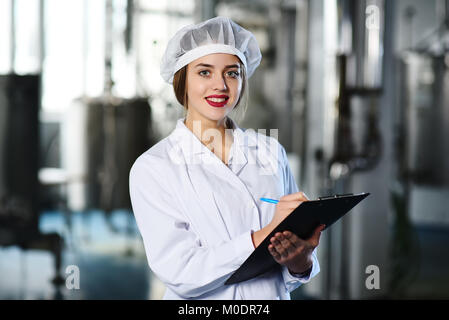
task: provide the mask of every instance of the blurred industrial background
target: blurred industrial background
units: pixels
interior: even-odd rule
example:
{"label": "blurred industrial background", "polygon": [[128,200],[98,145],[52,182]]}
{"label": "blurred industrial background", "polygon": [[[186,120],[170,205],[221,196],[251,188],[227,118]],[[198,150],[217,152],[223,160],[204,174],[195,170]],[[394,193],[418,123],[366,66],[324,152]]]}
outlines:
{"label": "blurred industrial background", "polygon": [[[170,87],[159,77],[159,63],[168,40],[180,27],[219,15],[227,16],[254,33],[261,47],[263,60],[249,83],[250,93],[248,111],[238,125],[245,128],[279,129],[279,140],[285,147],[299,187],[311,198],[333,194],[370,192],[371,196],[323,234],[318,252],[322,271],[315,279],[293,292],[292,299],[449,299],[449,1],[445,0],[128,0],[0,0],[0,299],[161,299],[165,287],[150,271],[131,209],[128,191],[128,172],[136,157],[171,132],[183,112]],[[367,266],[376,265],[380,272],[380,289],[370,289],[366,287]],[[73,265],[79,268],[79,288],[69,288],[66,283]]]}

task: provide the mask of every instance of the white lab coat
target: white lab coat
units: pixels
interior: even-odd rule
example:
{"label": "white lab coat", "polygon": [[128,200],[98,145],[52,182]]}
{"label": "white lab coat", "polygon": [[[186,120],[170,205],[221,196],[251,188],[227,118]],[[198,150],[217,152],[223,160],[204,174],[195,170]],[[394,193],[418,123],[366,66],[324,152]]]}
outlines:
{"label": "white lab coat", "polygon": [[142,236],[150,268],[166,286],[165,299],[290,299],[290,291],[307,282],[319,272],[319,264],[314,250],[313,255],[313,268],[308,278],[299,278],[290,274],[287,268],[281,267],[251,280],[232,285],[223,284],[254,250],[251,233],[260,229],[270,222],[275,211],[275,205],[259,201],[261,197],[277,199],[284,195],[299,192],[292,175],[284,149],[276,139],[257,133],[253,130],[242,130],[232,120],[234,142],[230,151],[228,167],[205,146],[195,136],[183,123],[184,119],[179,119],[173,132],[144,153],[135,162],[130,173],[130,196],[138,227]]}

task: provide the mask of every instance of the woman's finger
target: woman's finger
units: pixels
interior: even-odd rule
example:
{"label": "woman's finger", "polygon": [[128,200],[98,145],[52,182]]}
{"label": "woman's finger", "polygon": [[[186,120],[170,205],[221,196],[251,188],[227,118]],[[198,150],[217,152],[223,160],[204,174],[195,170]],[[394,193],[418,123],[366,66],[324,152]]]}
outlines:
{"label": "woman's finger", "polygon": [[288,252],[286,250],[277,238],[278,237],[273,237],[271,240],[271,242],[276,250],[281,256],[285,258],[288,257]]}
{"label": "woman's finger", "polygon": [[280,201],[299,201],[304,202],[302,201],[307,201],[309,200],[305,194],[304,192],[296,192],[298,193],[289,194],[284,196],[280,198]]}
{"label": "woman's finger", "polygon": [[277,233],[276,236],[278,240],[286,251],[287,251],[288,254],[292,254],[295,252],[296,248],[290,241],[288,237],[284,236],[283,233]]}
{"label": "woman's finger", "polygon": [[295,234],[289,231],[284,231],[283,233],[289,240],[293,245],[295,248],[299,248],[303,246],[305,241],[301,239]]}
{"label": "woman's finger", "polygon": [[276,250],[273,245],[270,244],[268,247],[270,253],[273,257],[276,260],[280,260],[281,256],[280,255]]}

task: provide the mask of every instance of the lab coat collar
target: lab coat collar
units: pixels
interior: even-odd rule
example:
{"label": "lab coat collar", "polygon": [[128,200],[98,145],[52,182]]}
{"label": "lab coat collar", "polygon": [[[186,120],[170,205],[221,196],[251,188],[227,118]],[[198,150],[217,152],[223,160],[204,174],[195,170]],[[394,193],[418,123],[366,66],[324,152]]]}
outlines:
{"label": "lab coat collar", "polygon": [[[174,137],[181,143],[181,147],[186,155],[194,154],[194,155],[207,153],[211,151],[207,147],[203,145],[197,137],[188,129],[184,123],[185,117],[177,120],[176,128],[173,133]],[[233,126],[233,134],[234,144],[241,147],[257,147],[257,142],[253,136],[247,135],[245,133],[237,124],[232,118],[228,118],[231,122]]]}
{"label": "lab coat collar", "polygon": [[[217,168],[223,167],[227,169],[225,164],[217,157],[204,145],[200,141],[184,124],[185,117],[177,121],[176,127],[171,137],[175,140],[177,145],[182,151],[186,162],[194,164],[204,163],[204,159],[211,160],[206,163],[216,164],[211,166],[205,166],[213,170],[218,170],[214,173],[220,174],[221,170]],[[233,126],[233,145],[231,149],[232,171],[237,174],[239,172],[247,165],[248,161],[247,156],[250,148],[257,148],[257,142],[255,136],[248,133],[248,134],[237,125],[233,119],[229,118]]]}

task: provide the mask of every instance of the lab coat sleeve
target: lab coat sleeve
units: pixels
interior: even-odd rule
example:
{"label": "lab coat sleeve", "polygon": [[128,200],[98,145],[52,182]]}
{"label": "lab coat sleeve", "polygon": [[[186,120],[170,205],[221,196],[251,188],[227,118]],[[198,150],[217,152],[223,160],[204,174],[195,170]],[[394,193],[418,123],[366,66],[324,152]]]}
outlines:
{"label": "lab coat sleeve", "polygon": [[[287,290],[290,292],[298,288],[302,284],[309,282],[312,278],[318,274],[320,270],[319,264],[315,249],[312,254],[313,263],[311,273],[306,277],[301,278],[291,274],[286,266],[282,266],[282,273]],[[299,190],[291,170],[285,150],[283,146],[280,146],[281,155],[283,172],[284,184],[284,195],[295,193],[300,191]]]}
{"label": "lab coat sleeve", "polygon": [[313,263],[312,265],[312,269],[310,273],[307,277],[299,277],[290,273],[287,267],[282,266],[282,273],[287,290],[290,292],[294,290],[300,286],[302,284],[304,284],[308,282],[315,276],[320,272],[320,268],[318,260],[316,254],[316,249],[315,249],[312,254]]}
{"label": "lab coat sleeve", "polygon": [[196,234],[185,215],[180,210],[172,193],[176,192],[176,188],[170,190],[163,169],[158,161],[141,158],[133,165],[130,174],[130,194],[134,213],[144,244],[149,265],[152,270],[165,285],[182,298],[194,298],[220,287],[254,250],[250,230],[228,241],[224,241],[215,246],[207,246],[202,244],[198,234]]}

